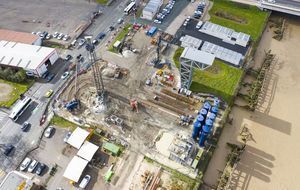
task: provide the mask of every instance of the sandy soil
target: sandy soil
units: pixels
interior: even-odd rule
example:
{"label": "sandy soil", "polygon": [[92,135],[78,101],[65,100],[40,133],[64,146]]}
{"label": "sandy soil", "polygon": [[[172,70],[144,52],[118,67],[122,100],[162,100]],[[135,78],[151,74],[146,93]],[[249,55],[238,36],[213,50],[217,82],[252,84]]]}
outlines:
{"label": "sandy soil", "polygon": [[241,126],[246,125],[249,129],[253,139],[248,142],[246,150],[242,156],[240,162],[235,170],[230,189],[264,189],[277,190],[288,189],[286,190],[300,189],[300,184],[298,179],[300,174],[300,154],[298,150],[300,146],[299,136],[300,132],[298,126],[300,122],[300,118],[296,108],[300,106],[299,98],[300,90],[300,75],[299,77],[300,65],[297,63],[300,58],[298,48],[300,41],[300,22],[295,19],[289,18],[287,31],[283,40],[279,42],[273,39],[270,31],[265,31],[263,38],[256,54],[256,65],[262,58],[263,52],[270,49],[276,54],[277,60],[271,68],[266,85],[260,98],[260,105],[257,111],[253,112],[249,112],[238,108],[233,108],[234,121],[232,125],[225,128],[219,143],[218,148],[210,164],[205,177],[205,182],[211,185],[215,184],[218,176],[217,169],[222,170],[224,166],[224,158],[228,151],[225,145],[226,142],[238,142],[238,136]]}
{"label": "sandy soil", "polygon": [[9,85],[4,83],[0,83],[0,102],[3,101],[8,101],[10,99],[9,94],[12,92],[13,88]]}

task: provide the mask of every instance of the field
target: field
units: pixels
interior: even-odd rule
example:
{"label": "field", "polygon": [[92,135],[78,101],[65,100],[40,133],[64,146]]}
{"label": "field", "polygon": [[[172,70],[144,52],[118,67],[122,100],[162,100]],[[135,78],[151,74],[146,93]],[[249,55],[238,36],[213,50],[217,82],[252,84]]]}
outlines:
{"label": "field", "polygon": [[[0,84],[2,84],[9,85],[6,87],[5,88],[7,89],[0,89],[1,91],[1,93],[5,91],[9,92],[8,93],[7,95],[3,94],[4,95],[3,98],[0,99],[0,107],[6,107],[8,108],[12,106],[15,102],[15,101],[19,99],[20,95],[26,92],[33,82],[31,82],[23,84],[16,83],[5,81],[1,79],[0,80]],[[8,88],[6,88],[10,86],[11,88],[12,89],[8,89]]]}
{"label": "field", "polygon": [[54,115],[50,122],[50,125],[53,125],[64,128],[68,128],[71,127],[72,129],[76,129],[75,128],[77,125],[63,118],[56,115]]}
{"label": "field", "polygon": [[202,92],[211,93],[222,97],[227,102],[231,102],[232,97],[240,79],[242,74],[242,70],[232,67],[218,60],[215,60],[215,61],[211,67],[204,71],[198,70],[194,70],[193,79],[193,81],[190,89],[194,92]]}
{"label": "field", "polygon": [[96,2],[100,4],[104,4],[104,5],[108,3],[108,0],[96,0]]}
{"label": "field", "polygon": [[259,37],[263,31],[269,13],[264,11],[259,10],[257,7],[242,4],[231,2],[227,0],[213,0],[213,6],[209,13],[211,17],[210,21],[217,24],[231,28],[239,32],[243,32],[249,34],[255,42]]}

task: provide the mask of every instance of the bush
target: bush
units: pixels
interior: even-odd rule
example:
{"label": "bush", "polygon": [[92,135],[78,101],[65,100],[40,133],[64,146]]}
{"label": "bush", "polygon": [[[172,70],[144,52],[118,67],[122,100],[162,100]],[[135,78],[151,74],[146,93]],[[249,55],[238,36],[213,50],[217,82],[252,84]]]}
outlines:
{"label": "bush", "polygon": [[6,80],[12,82],[21,83],[26,82],[27,77],[26,76],[26,72],[22,69],[21,69],[17,71],[16,71],[11,68],[3,68],[5,69],[0,68],[0,79]]}

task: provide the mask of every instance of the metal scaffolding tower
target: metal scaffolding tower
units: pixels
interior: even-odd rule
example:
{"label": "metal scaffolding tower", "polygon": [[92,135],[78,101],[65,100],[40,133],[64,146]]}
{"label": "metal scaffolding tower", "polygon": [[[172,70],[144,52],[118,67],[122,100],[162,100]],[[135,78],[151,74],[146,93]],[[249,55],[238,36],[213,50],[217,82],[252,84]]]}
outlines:
{"label": "metal scaffolding tower", "polygon": [[86,50],[88,51],[89,55],[90,63],[92,66],[93,76],[96,89],[97,93],[97,94],[99,97],[103,97],[104,95],[104,86],[101,72],[101,68],[99,64],[99,63],[96,62],[96,55],[94,50],[95,48],[91,41],[91,36],[88,36],[84,38],[87,40]]}

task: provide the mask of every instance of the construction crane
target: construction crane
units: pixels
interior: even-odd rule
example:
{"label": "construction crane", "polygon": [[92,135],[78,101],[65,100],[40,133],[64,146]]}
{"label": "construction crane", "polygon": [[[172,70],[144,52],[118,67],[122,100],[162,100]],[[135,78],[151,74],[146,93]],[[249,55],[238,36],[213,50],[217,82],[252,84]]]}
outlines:
{"label": "construction crane", "polygon": [[101,68],[99,64],[97,63],[95,51],[95,47],[92,43],[91,38],[92,40],[92,36],[86,36],[85,38],[87,41],[86,50],[88,51],[89,55],[90,64],[92,65],[93,76],[96,89],[97,96],[101,99],[103,100],[104,98],[104,93],[105,93],[103,81],[102,77]]}

